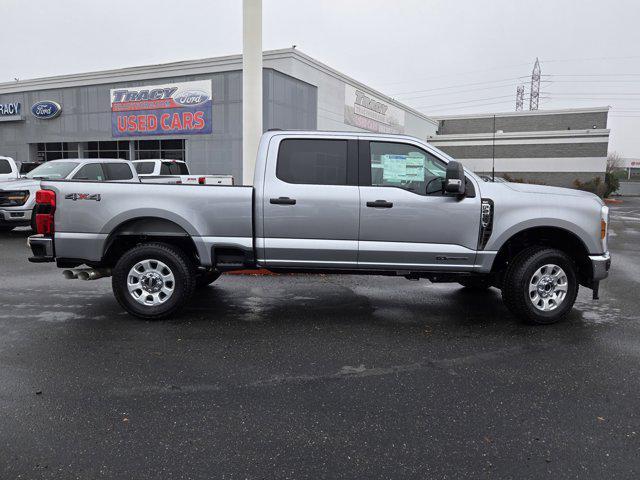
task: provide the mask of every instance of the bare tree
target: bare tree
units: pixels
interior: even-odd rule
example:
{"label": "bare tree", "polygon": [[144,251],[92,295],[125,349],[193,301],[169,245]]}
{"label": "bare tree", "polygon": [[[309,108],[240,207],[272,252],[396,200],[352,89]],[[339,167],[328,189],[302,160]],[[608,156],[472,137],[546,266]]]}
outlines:
{"label": "bare tree", "polygon": [[622,169],[622,157],[615,151],[608,154],[606,168],[606,173],[611,173],[618,170]]}

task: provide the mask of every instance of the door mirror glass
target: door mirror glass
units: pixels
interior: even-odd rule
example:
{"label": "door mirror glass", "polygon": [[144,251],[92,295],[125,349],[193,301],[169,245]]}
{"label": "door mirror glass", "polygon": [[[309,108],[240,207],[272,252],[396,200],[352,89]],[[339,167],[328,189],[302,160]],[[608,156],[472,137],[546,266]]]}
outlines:
{"label": "door mirror glass", "polygon": [[452,161],[447,164],[446,172],[445,189],[445,193],[463,196],[465,193],[465,179],[463,166],[460,162]]}

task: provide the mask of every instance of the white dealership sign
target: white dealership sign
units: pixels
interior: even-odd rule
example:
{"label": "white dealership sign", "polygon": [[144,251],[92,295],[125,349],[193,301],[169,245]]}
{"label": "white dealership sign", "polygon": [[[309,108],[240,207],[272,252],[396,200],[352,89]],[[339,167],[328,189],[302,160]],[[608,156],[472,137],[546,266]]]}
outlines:
{"label": "white dealership sign", "polygon": [[392,105],[366,92],[351,85],[345,84],[345,109],[344,111],[345,123],[370,131],[380,133],[404,133],[405,129],[405,112],[399,108]]}

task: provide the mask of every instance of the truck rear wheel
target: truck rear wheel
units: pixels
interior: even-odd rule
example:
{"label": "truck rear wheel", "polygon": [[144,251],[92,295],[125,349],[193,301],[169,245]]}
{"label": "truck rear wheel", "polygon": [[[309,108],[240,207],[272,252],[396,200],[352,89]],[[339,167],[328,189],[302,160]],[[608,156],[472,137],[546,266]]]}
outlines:
{"label": "truck rear wheel", "polygon": [[162,243],[148,243],[136,246],[125,253],[118,261],[112,273],[112,289],[117,300],[126,311],[135,316],[146,319],[160,319],[170,315],[183,306],[193,293],[196,283],[196,271],[194,265],[182,250],[171,245]]}
{"label": "truck rear wheel", "polygon": [[514,258],[505,275],[502,293],[503,300],[511,312],[517,317],[528,323],[539,325],[556,323],[564,318],[572,308],[578,292],[578,285],[575,273],[574,263],[566,254],[559,250],[545,247],[532,247],[521,252]]}

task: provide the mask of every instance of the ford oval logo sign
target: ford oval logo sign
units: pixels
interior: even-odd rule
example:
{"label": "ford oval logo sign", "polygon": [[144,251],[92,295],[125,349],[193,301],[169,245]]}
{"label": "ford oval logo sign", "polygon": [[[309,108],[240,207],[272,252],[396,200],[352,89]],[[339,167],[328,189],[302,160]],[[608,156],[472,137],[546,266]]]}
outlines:
{"label": "ford oval logo sign", "polygon": [[61,105],[56,102],[46,100],[48,101],[41,101],[36,103],[31,107],[31,111],[34,117],[41,119],[52,119],[56,117],[61,113],[62,109]]}
{"label": "ford oval logo sign", "polygon": [[201,104],[209,100],[209,95],[204,92],[196,90],[191,90],[189,91],[184,91],[180,92],[174,96],[174,101],[179,104],[185,106],[193,106]]}

